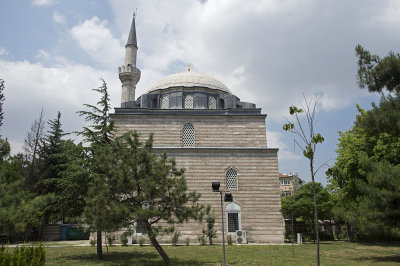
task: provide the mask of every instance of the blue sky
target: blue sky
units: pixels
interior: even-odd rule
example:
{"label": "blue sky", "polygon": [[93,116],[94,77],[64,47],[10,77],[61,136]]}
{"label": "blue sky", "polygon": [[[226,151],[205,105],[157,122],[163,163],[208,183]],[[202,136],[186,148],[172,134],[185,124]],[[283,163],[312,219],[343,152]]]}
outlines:
{"label": "blue sky", "polygon": [[[137,7],[138,67],[143,71],[135,95],[140,96],[154,83],[166,75],[185,71],[187,62],[192,65],[192,71],[208,74],[218,79],[243,101],[254,102],[267,114],[267,139],[269,147],[279,148],[279,168],[282,173],[297,172],[306,181],[310,180],[307,162],[299,149],[293,149],[293,135],[282,131],[282,125],[288,115],[288,106],[300,104],[303,92],[308,98],[317,95],[321,97],[316,120],[316,129],[326,138],[319,148],[317,162],[333,164],[338,136],[337,132],[350,129],[356,114],[356,103],[369,110],[372,101],[377,101],[379,96],[358,88],[356,79],[357,61],[354,51],[356,44],[360,44],[374,53],[384,56],[390,51],[397,51],[400,46],[400,2],[395,0],[373,1],[262,0],[252,1],[199,0],[143,1],[126,0],[94,1],[68,0],[0,0],[0,77],[6,81],[5,121],[0,133],[10,141],[14,152],[22,151],[22,146],[27,132],[43,106],[46,120],[55,118],[58,110],[62,113],[62,123],[66,132],[80,129],[84,122],[74,113],[82,108],[83,103],[96,103],[97,97],[90,89],[101,86],[100,77],[106,80],[110,89],[112,105],[119,106],[121,90],[117,69],[123,62],[124,50],[133,12]],[[324,168],[317,176],[317,181],[326,183]]]}

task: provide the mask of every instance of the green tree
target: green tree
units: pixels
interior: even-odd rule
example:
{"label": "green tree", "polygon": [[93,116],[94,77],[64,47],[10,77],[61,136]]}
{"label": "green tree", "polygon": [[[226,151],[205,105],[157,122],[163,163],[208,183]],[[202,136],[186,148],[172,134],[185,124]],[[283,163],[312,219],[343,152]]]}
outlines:
{"label": "green tree", "polygon": [[332,187],[335,191],[335,197],[338,203],[334,208],[336,220],[343,220],[359,229],[358,235],[362,238],[386,238],[391,237],[396,238],[400,237],[399,230],[400,226],[398,208],[392,205],[399,201],[400,192],[398,169],[400,162],[400,124],[398,118],[400,114],[400,101],[398,97],[382,97],[379,107],[374,105],[372,110],[366,111],[358,107],[359,114],[352,129],[345,132],[339,132],[340,135],[335,165],[327,171],[328,177]]}
{"label": "green tree", "polygon": [[[282,198],[282,212],[285,217],[291,217],[293,212],[294,217],[296,217],[296,220],[304,222],[306,231],[305,232],[306,237],[316,240],[315,227],[315,220],[314,195],[314,191],[312,183],[306,183],[298,188],[295,193],[295,200],[292,200],[289,196]],[[332,214],[331,210],[333,206],[333,202],[330,194],[327,188],[324,188],[321,183],[315,182],[315,188],[318,204],[318,215],[320,220],[332,220]]]}
{"label": "green tree", "polygon": [[0,233],[5,234],[9,241],[22,240],[27,241],[32,234],[32,229],[37,228],[41,223],[43,214],[43,210],[47,203],[47,198],[39,196],[25,190],[24,161],[22,155],[20,154],[3,161],[0,165]]}
{"label": "green tree", "polygon": [[[102,231],[111,231],[114,227],[111,222],[114,217],[110,208],[114,206],[112,200],[112,193],[105,182],[114,177],[110,173],[111,169],[106,169],[104,166],[108,161],[113,159],[111,154],[107,154],[110,150],[110,145],[113,140],[114,123],[109,116],[109,112],[111,109],[109,95],[106,82],[102,80],[103,84],[98,88],[92,90],[102,95],[96,105],[85,104],[84,106],[90,110],[78,111],[79,115],[85,117],[85,121],[91,123],[91,125],[83,127],[82,131],[76,133],[82,136],[89,145],[87,155],[87,161],[86,168],[77,171],[83,174],[88,170],[90,183],[86,200],[86,205],[84,210],[84,214],[87,223],[91,225],[92,229],[97,231],[97,257],[102,260]],[[106,160],[104,163],[102,160]]]}
{"label": "green tree", "polygon": [[38,163],[38,170],[40,174],[40,181],[38,185],[38,194],[43,195],[52,194],[53,201],[49,203],[45,211],[45,216],[44,223],[48,223],[48,219],[53,220],[60,220],[59,210],[57,210],[57,197],[60,191],[57,185],[61,177],[61,174],[66,165],[65,157],[61,156],[62,152],[62,144],[63,140],[60,138],[64,135],[63,132],[61,122],[61,113],[58,111],[57,118],[48,122],[50,129],[44,137],[40,146],[39,153],[40,160]]}
{"label": "green tree", "polygon": [[[117,187],[125,189],[120,194],[120,203],[128,207],[129,215],[126,220],[127,224],[135,221],[142,223],[151,242],[164,260],[167,265],[171,264],[170,259],[158,242],[156,237],[161,233],[172,233],[174,229],[174,224],[186,222],[190,219],[201,220],[204,214],[205,207],[197,201],[201,195],[193,191],[188,193],[186,181],[184,174],[184,169],[177,169],[175,160],[168,158],[166,154],[157,154],[152,152],[152,136],[144,143],[140,143],[138,134],[135,132],[128,132],[116,140],[115,144],[116,146],[115,151],[119,153],[118,158],[119,163],[115,169],[119,174],[118,181],[126,185]],[[169,226],[164,227],[160,226],[161,221],[165,222]]]}
{"label": "green tree", "polygon": [[[314,197],[314,214],[315,230],[317,246],[317,265],[320,265],[319,246],[318,214],[318,203],[315,185],[315,175],[319,169],[315,170],[314,167],[314,161],[316,149],[318,144],[323,142],[325,140],[320,133],[316,133],[314,128],[315,124],[315,113],[319,98],[311,99],[307,99],[303,93],[304,100],[304,104],[301,105],[301,109],[295,106],[290,106],[289,111],[290,115],[292,116],[294,120],[293,122],[289,121],[283,125],[283,130],[293,133],[299,138],[299,141],[296,140],[296,144],[303,150],[303,155],[308,159],[309,163],[311,177]],[[304,113],[306,117],[306,122],[301,121],[300,114]]]}
{"label": "green tree", "polygon": [[203,233],[209,240],[210,245],[214,244],[213,243],[213,238],[214,240],[217,236],[216,232],[214,228],[216,219],[215,215],[210,213],[210,209],[208,207],[206,210],[206,215],[205,219],[206,223],[206,228],[202,230]]}
{"label": "green tree", "polygon": [[390,52],[388,56],[384,57],[383,59],[376,55],[372,55],[369,51],[364,49],[361,45],[357,45],[355,49],[358,59],[358,73],[357,77],[359,82],[359,86],[363,88],[367,87],[370,92],[381,92],[385,89],[390,92],[394,92],[399,96],[400,90],[400,54],[392,52]]}
{"label": "green tree", "polygon": [[57,180],[56,187],[57,191],[54,209],[56,210],[54,219],[65,220],[71,222],[79,222],[78,218],[82,215],[86,203],[85,203],[91,179],[90,176],[86,149],[82,143],[76,144],[71,140],[66,140],[61,142],[61,154],[59,154],[60,160],[66,164],[61,166],[62,170],[61,177]]}

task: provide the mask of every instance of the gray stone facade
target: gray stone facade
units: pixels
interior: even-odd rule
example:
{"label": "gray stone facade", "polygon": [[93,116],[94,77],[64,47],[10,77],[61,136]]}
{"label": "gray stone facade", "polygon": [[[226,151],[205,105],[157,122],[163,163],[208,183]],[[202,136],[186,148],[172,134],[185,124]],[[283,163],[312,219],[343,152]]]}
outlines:
{"label": "gray stone facade", "polygon": [[[119,135],[129,131],[137,131],[143,140],[154,133],[154,152],[165,152],[176,159],[177,166],[184,168],[189,190],[201,193],[200,202],[211,206],[216,218],[217,242],[221,240],[221,219],[220,194],[212,192],[211,182],[221,182],[221,189],[230,191],[233,195],[233,203],[224,203],[225,231],[235,239],[237,229],[246,231],[248,243],[284,243],[284,221],[281,213],[280,190],[277,153],[279,149],[267,147],[265,116],[253,103],[243,102],[236,96],[221,82],[210,76],[189,71],[168,76],[154,84],[147,92],[136,99],[124,96],[128,90],[134,96],[136,83],[131,85],[123,79],[121,108],[117,108],[111,116],[114,121]],[[177,229],[182,231],[181,242],[188,238],[192,242],[198,242],[197,238],[205,224],[192,221],[186,224],[178,225]],[[134,51],[136,60],[136,32],[133,21],[129,38],[133,44],[127,44],[128,54]],[[172,236],[163,236],[160,242],[170,242]]]}

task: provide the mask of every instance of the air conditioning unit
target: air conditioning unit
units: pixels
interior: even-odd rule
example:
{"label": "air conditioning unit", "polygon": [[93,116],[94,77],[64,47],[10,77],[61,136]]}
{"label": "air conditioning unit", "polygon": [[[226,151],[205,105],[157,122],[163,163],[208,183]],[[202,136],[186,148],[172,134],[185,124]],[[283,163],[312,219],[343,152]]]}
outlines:
{"label": "air conditioning unit", "polygon": [[236,230],[236,243],[241,244],[247,244],[247,235],[246,231],[242,230]]}

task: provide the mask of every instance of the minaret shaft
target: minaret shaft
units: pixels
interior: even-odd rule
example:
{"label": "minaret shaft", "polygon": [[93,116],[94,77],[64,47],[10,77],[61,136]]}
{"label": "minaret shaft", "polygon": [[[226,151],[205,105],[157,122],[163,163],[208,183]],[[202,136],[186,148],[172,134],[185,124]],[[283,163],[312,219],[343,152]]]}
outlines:
{"label": "minaret shaft", "polygon": [[127,43],[125,47],[125,64],[119,67],[119,77],[121,81],[122,85],[121,102],[121,107],[127,106],[129,102],[135,101],[135,95],[136,85],[140,78],[141,74],[140,69],[136,68],[137,50],[138,50],[136,37],[135,18],[134,16],[133,18],[129,34]]}

